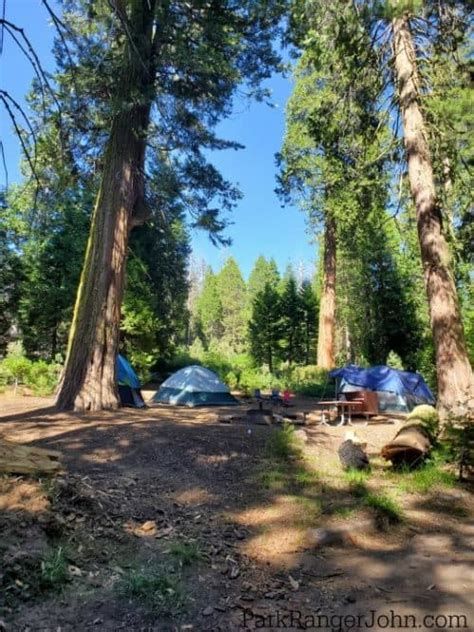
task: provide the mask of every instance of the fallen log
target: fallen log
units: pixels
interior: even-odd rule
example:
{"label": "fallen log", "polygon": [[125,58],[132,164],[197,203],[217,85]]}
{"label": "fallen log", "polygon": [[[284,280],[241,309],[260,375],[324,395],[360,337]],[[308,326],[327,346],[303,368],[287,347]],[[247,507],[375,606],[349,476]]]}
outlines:
{"label": "fallen log", "polygon": [[59,460],[61,456],[60,452],[20,444],[2,439],[0,439],[0,472],[14,474],[52,474],[60,471],[62,468]]}
{"label": "fallen log", "polygon": [[427,456],[431,450],[433,437],[436,430],[437,422],[437,414],[435,409],[429,406],[424,405],[415,408],[410,414],[406,422],[391,441],[382,448],[381,455],[384,459],[391,461],[394,466],[406,465],[412,467],[421,463]]}

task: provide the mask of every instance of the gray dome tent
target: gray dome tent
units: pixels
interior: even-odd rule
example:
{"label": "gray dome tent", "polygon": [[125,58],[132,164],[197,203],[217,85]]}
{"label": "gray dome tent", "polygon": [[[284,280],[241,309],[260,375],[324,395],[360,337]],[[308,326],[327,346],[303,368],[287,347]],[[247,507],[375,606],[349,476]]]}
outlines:
{"label": "gray dome tent", "polygon": [[202,366],[194,365],[179,370],[169,377],[161,386],[151,400],[156,403],[164,403],[174,405],[185,405],[191,407],[199,406],[226,405],[235,405],[239,402],[231,395],[229,387],[222,382],[214,372]]}

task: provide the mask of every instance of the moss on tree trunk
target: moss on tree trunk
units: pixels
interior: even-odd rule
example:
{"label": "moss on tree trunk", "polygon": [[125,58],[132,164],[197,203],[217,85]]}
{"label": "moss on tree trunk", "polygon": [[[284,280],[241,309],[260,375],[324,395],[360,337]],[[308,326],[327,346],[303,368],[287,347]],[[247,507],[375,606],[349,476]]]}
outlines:
{"label": "moss on tree trunk", "polygon": [[128,16],[120,3],[111,4],[124,20],[128,20],[129,30],[124,48],[122,72],[117,76],[116,98],[117,102],[105,155],[100,187],[96,200],[79,288],[69,337],[67,358],[55,405],[60,409],[91,410],[111,409],[119,407],[115,370],[119,341],[120,313],[123,294],[129,232],[133,226],[144,221],[143,176],[147,128],[149,123],[154,81],[153,72],[153,26],[154,2],[143,3],[139,0],[131,0]]}

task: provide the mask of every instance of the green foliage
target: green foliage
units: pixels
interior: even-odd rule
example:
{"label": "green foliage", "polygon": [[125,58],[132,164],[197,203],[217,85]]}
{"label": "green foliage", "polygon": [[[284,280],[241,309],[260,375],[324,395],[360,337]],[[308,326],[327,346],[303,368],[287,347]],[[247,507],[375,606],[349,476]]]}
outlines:
{"label": "green foliage", "polygon": [[344,473],[344,477],[349,484],[351,493],[362,501],[364,505],[374,510],[380,526],[383,526],[386,522],[391,523],[397,523],[403,521],[403,510],[394,498],[382,493],[374,493],[368,489],[367,482],[371,475],[371,471],[365,471],[349,469]]}
{"label": "green foliage", "polygon": [[280,353],[281,347],[280,347],[283,330],[280,296],[274,286],[267,281],[263,288],[256,292],[253,302],[251,319],[249,323],[249,331],[250,349],[252,356],[258,364],[266,364],[271,373],[274,368],[274,364]]}
{"label": "green foliage", "polygon": [[2,361],[2,368],[4,372],[8,377],[10,382],[16,385],[27,384],[32,362],[24,356],[22,350],[16,350],[12,351],[10,350],[7,354],[6,358]]}
{"label": "green foliage", "polygon": [[282,343],[282,358],[290,364],[298,361],[304,357],[304,342],[302,325],[303,319],[303,307],[294,276],[291,274],[286,280],[281,298],[281,311],[283,338]]}
{"label": "green foliage", "polygon": [[453,487],[455,483],[455,475],[440,464],[428,461],[420,467],[414,470],[408,469],[396,474],[397,482],[397,487],[404,492],[425,494],[434,490]]}
{"label": "green foliage", "polygon": [[8,217],[6,213],[6,201],[0,192],[0,358],[6,350],[8,342],[10,329],[14,326],[17,315],[19,302],[21,294],[20,287],[23,275],[23,269],[20,257],[13,247],[13,234],[11,223],[8,222]]}
{"label": "green foliage", "polygon": [[170,554],[176,558],[181,566],[189,566],[193,563],[204,559],[198,545],[196,542],[186,542],[178,541],[171,544],[169,550]]}
{"label": "green foliage", "polygon": [[448,416],[443,432],[443,445],[446,450],[446,457],[457,466],[459,477],[462,480],[465,474],[470,472],[474,467],[474,420],[472,410],[469,401],[460,403],[458,410],[452,410]]}
{"label": "green foliage", "polygon": [[268,261],[265,257],[259,256],[256,261],[248,279],[247,290],[247,299],[249,316],[248,317],[250,320],[253,303],[259,293],[260,294],[268,283],[273,290],[277,288],[280,278],[279,272],[275,261],[272,259]]}
{"label": "green foliage", "polygon": [[392,498],[384,494],[376,494],[368,492],[364,497],[364,503],[375,511],[378,518],[382,523],[386,521],[390,523],[398,523],[403,521],[403,511],[399,504]]}
{"label": "green foliage", "polygon": [[268,457],[283,461],[300,457],[302,455],[303,445],[301,441],[296,437],[294,427],[290,424],[285,424],[282,429],[273,431],[266,443],[266,452]]}
{"label": "green foliage", "polygon": [[4,387],[8,384],[14,384],[16,389],[20,384],[31,388],[34,394],[41,396],[50,395],[55,389],[58,381],[61,368],[58,364],[45,362],[44,360],[32,361],[26,357],[22,344],[19,342],[9,344],[7,356],[0,363],[0,387]]}
{"label": "green foliage", "polygon": [[127,598],[132,598],[136,599],[151,610],[157,613],[166,614],[170,614],[174,613],[180,609],[184,603],[184,592],[180,577],[174,569],[164,565],[155,568],[149,567],[129,570],[122,577],[118,586],[118,590],[120,594]]}
{"label": "green foliage", "polygon": [[58,383],[61,367],[60,365],[53,363],[48,363],[42,359],[31,363],[27,379],[27,385],[32,388],[34,394],[41,396],[51,395],[55,390]]}
{"label": "green foliage", "polygon": [[68,565],[66,555],[63,547],[59,546],[59,547],[49,552],[44,558],[41,563],[41,573],[40,580],[43,588],[51,590],[60,590],[68,580]]}
{"label": "green foliage", "polygon": [[359,470],[350,468],[345,470],[343,474],[344,478],[348,482],[350,486],[359,486],[364,485],[371,476],[371,472],[368,470]]}
{"label": "green foliage", "polygon": [[222,327],[223,331],[220,343],[220,347],[231,353],[239,353],[243,351],[245,347],[246,335],[246,316],[245,312],[246,302],[246,286],[237,263],[231,256],[225,263],[223,267],[217,276],[217,285],[222,308]]}
{"label": "green foliage", "polygon": [[303,355],[302,360],[307,365],[311,365],[316,359],[316,344],[318,317],[318,304],[315,291],[312,285],[309,281],[304,281],[299,290],[299,295],[301,308],[302,320],[301,324],[302,330],[302,347]]}
{"label": "green foliage", "polygon": [[218,280],[211,268],[208,268],[204,280],[202,291],[198,298],[196,308],[197,315],[206,345],[210,346],[213,341],[220,340],[223,332],[223,325],[222,321],[223,317],[222,303],[219,291]]}
{"label": "green foliage", "polygon": [[402,361],[399,355],[393,351],[390,351],[387,357],[387,359],[385,364],[390,367],[394,369],[400,370],[404,370],[403,362]]}
{"label": "green foliage", "polygon": [[309,365],[305,366],[297,366],[291,367],[286,370],[282,371],[282,380],[289,389],[302,395],[317,397],[321,397],[329,392],[333,392],[333,382],[329,379],[327,370],[322,369],[316,365]]}

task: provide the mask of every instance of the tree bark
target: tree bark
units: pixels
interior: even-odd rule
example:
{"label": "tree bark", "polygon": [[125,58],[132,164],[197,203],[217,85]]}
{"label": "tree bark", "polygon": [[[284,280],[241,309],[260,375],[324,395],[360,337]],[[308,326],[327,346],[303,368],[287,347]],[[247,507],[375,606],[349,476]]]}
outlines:
{"label": "tree bark", "polygon": [[320,302],[317,356],[317,365],[322,368],[327,369],[333,368],[335,364],[334,351],[335,329],[336,289],[336,225],[334,217],[328,213],[325,220],[324,245],[323,276],[323,284]]}
{"label": "tree bark", "polygon": [[[122,15],[128,22],[127,43],[124,48],[123,71],[117,78],[117,99],[119,106],[113,118],[105,156],[100,188],[97,196],[69,338],[67,358],[56,401],[57,408],[64,410],[96,410],[117,408],[119,404],[116,381],[116,358],[118,351],[121,307],[124,285],[128,238],[131,228],[144,221],[143,210],[143,175],[147,128],[149,123],[153,86],[152,37],[154,1],[132,0],[130,16]],[[113,6],[119,14],[124,10],[117,0]]]}
{"label": "tree bark", "polygon": [[435,345],[438,388],[438,405],[441,412],[445,412],[462,403],[466,403],[472,397],[473,385],[472,369],[467,355],[457,293],[452,272],[449,249],[442,228],[442,218],[436,195],[432,161],[427,140],[427,133],[421,107],[416,54],[407,14],[393,20],[394,67],[404,128],[404,140],[411,193],[415,204],[418,235],[426,290],[428,299],[431,327]]}

